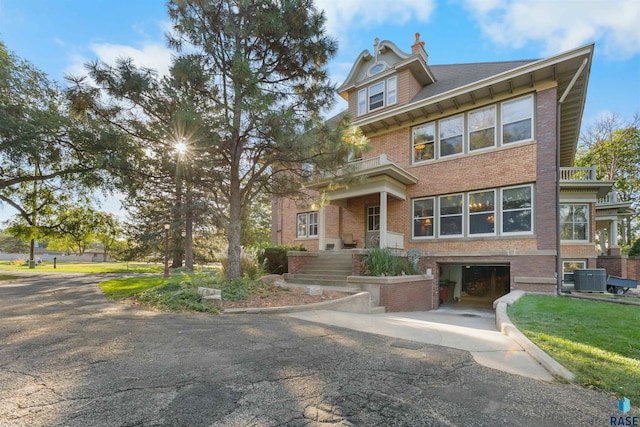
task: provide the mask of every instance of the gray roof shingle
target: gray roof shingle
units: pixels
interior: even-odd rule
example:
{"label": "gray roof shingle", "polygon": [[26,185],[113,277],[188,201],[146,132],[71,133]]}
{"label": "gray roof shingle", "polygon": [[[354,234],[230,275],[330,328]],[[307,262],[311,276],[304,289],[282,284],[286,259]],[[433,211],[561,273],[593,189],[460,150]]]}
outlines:
{"label": "gray roof shingle", "polygon": [[410,102],[414,102],[429,98],[455,89],[466,85],[528,64],[538,60],[521,60],[517,61],[495,62],[460,64],[432,65],[428,66],[436,79],[434,83],[423,87],[414,97]]}

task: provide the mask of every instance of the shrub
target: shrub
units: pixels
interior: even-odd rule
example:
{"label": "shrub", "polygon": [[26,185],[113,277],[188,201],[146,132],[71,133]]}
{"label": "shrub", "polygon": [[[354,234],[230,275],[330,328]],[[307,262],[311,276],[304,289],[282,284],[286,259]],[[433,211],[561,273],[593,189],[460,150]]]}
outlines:
{"label": "shrub", "polygon": [[394,250],[389,248],[374,248],[369,251],[368,255],[364,258],[363,263],[364,271],[365,275],[374,276],[398,276],[404,274],[411,275],[420,273],[416,265],[410,262],[405,258],[396,255]]}
{"label": "shrub", "polygon": [[307,251],[302,245],[294,246],[289,246],[281,245],[279,246],[274,246],[262,248],[258,252],[258,261],[263,267],[266,273],[271,274],[283,274],[288,272],[288,264],[287,251]]}
{"label": "shrub", "polygon": [[[257,250],[243,247],[241,248],[240,265],[240,272],[242,277],[257,278],[262,274],[262,270],[261,266],[258,262],[257,254]],[[227,253],[225,252],[218,255],[219,260],[222,266],[223,273],[226,273],[227,261]]]}
{"label": "shrub", "polygon": [[633,244],[630,249],[628,255],[631,256],[640,256],[640,238],[638,238]]}
{"label": "shrub", "polygon": [[205,303],[202,297],[197,291],[198,286],[203,286],[197,281],[193,281],[191,277],[187,275],[183,275],[172,278],[165,284],[145,290],[138,295],[138,300],[145,303],[164,309],[175,311],[195,311],[215,314],[219,313],[219,309],[215,306]]}

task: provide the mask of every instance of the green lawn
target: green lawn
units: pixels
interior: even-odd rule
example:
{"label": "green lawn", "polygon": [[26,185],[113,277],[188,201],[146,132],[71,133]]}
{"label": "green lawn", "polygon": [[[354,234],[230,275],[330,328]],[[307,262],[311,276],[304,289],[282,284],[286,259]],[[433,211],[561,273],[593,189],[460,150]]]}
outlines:
{"label": "green lawn", "polygon": [[107,262],[57,262],[55,270],[53,261],[44,262],[32,269],[22,263],[10,261],[0,261],[0,271],[15,271],[48,272],[72,272],[95,273],[158,273],[163,271],[163,266],[159,264],[141,263]]}
{"label": "green lawn", "polygon": [[155,276],[153,277],[123,278],[108,280],[100,283],[99,287],[110,299],[119,300],[130,298],[146,290],[166,284],[169,280],[162,277]]}
{"label": "green lawn", "polygon": [[627,397],[636,408],[640,405],[640,307],[560,297],[527,295],[510,307],[508,313],[514,324],[530,339],[543,350],[577,376],[577,381],[584,386],[615,394],[619,397]]}

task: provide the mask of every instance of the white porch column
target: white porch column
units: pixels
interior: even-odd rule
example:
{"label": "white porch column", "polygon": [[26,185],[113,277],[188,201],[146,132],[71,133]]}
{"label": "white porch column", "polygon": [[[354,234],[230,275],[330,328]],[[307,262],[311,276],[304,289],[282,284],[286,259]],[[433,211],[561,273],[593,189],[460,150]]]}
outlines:
{"label": "white porch column", "polygon": [[617,223],[617,219],[613,219],[610,223],[609,232],[609,246],[610,248],[617,247],[618,245],[617,239],[618,235]]}
{"label": "white porch column", "polygon": [[319,209],[318,216],[318,250],[326,250],[325,237],[325,210],[324,206]]}
{"label": "white porch column", "polygon": [[379,244],[380,248],[388,247],[387,240],[387,192],[383,190],[380,194],[380,225]]}

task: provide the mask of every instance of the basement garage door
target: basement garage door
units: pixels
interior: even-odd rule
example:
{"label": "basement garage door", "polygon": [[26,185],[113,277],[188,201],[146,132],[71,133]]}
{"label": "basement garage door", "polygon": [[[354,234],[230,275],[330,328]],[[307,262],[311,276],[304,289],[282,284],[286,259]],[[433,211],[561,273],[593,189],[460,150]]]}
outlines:
{"label": "basement garage door", "polygon": [[494,300],[510,292],[510,268],[508,264],[439,264],[439,271],[440,301],[446,306],[492,308]]}

